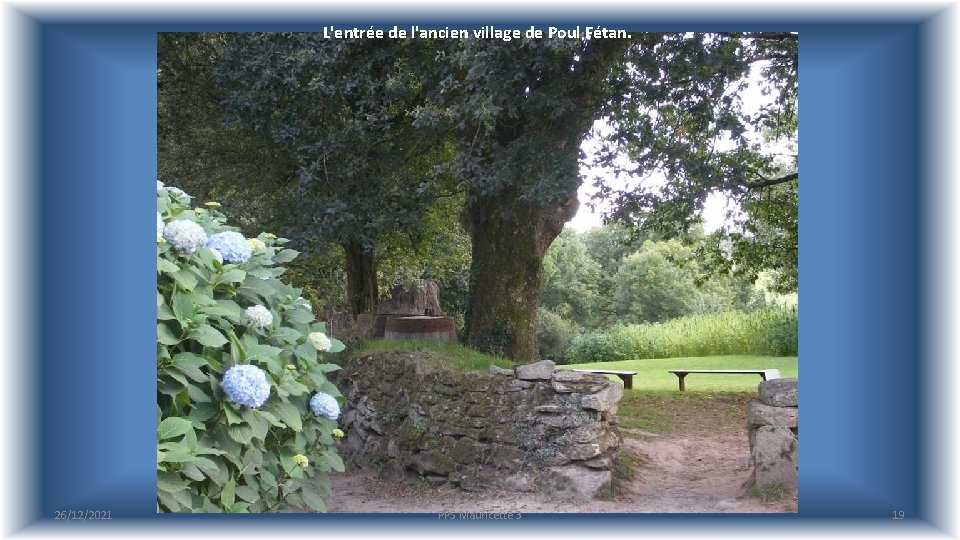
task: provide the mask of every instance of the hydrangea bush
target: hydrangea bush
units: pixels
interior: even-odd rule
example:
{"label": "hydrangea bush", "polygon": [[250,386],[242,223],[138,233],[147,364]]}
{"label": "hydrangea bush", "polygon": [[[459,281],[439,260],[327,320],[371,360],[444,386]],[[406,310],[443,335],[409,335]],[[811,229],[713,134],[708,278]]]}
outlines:
{"label": "hydrangea bush", "polygon": [[325,325],[316,320],[300,290],[278,279],[297,252],[283,247],[288,241],[265,233],[249,240],[229,224],[213,203],[192,209],[190,195],[158,182],[157,263],[157,326],[158,512],[254,512],[326,509],[321,496],[330,494],[328,472],[343,471],[343,462],[334,449],[334,439],[344,435],[337,427],[340,392],[325,376],[340,367],[322,360],[322,353],[343,351],[343,343],[325,334]]}

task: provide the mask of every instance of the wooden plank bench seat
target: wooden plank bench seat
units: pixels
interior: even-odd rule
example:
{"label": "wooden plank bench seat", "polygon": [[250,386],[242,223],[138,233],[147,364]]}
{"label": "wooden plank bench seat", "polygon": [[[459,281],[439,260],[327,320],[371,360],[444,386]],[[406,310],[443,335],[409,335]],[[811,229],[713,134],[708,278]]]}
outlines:
{"label": "wooden plank bench seat", "polygon": [[742,370],[719,370],[678,369],[674,370],[667,370],[671,373],[677,375],[679,382],[679,391],[685,391],[685,377],[689,374],[693,373],[714,374],[751,374],[760,375],[763,381],[767,380],[780,378],[780,374],[778,369]]}
{"label": "wooden plank bench seat", "polygon": [[602,370],[594,370],[576,369],[571,371],[573,371],[605,375],[616,375],[623,381],[624,389],[632,389],[633,387],[632,380],[633,382],[633,376],[638,373],[634,371]]}

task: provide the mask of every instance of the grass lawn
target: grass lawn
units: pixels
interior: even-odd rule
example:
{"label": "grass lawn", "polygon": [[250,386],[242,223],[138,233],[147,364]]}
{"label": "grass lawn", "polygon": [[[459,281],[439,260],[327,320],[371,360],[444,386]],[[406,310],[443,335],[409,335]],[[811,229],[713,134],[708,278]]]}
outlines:
{"label": "grass lawn", "polygon": [[[797,377],[798,369],[798,357],[780,357],[737,355],[702,357],[634,360],[564,365],[556,367],[560,369],[587,369],[636,371],[633,381],[633,392],[650,391],[672,391],[678,393],[678,376],[668,372],[669,369],[778,369],[782,377]],[[688,374],[685,379],[686,393],[695,392],[755,392],[761,380],[760,375],[706,374]],[[620,381],[616,376],[610,376],[611,380]]]}
{"label": "grass lawn", "polygon": [[352,352],[356,356],[412,352],[424,353],[435,359],[442,365],[460,370],[486,370],[491,365],[509,369],[514,367],[514,363],[507,359],[489,355],[457,344],[430,340],[399,340],[377,339],[365,342],[360,350]]}

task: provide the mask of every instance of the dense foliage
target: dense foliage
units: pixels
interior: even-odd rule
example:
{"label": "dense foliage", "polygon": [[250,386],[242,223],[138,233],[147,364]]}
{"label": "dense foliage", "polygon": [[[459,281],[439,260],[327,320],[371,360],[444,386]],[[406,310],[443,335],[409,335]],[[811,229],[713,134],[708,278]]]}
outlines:
{"label": "dense foliage", "polygon": [[[642,178],[661,173],[665,181],[612,185],[599,178],[599,196],[613,201],[610,217],[643,229],[642,239],[688,234],[707,196],[721,192],[736,201],[735,225],[698,246],[701,263],[694,281],[710,273],[735,273],[752,282],[762,270],[774,270],[779,291],[796,290],[798,161],[788,144],[797,131],[797,35],[784,32],[638,33],[628,40],[328,40],[306,33],[160,35],[158,68],[161,174],[170,174],[178,185],[215,185],[228,207],[243,208],[241,227],[250,232],[259,220],[287,233],[299,249],[320,254],[336,243],[344,250],[337,262],[326,256],[323,264],[341,264],[344,279],[347,291],[340,297],[354,314],[375,308],[383,276],[430,277],[456,285],[469,345],[526,361],[539,355],[534,337],[544,280],[546,251],[576,209],[581,176],[581,144],[595,125],[604,144],[588,161]],[[587,327],[619,320],[651,321],[681,314],[692,304],[685,297],[668,309],[627,310],[643,292],[624,278],[615,284],[609,261],[596,260],[603,272],[591,284],[589,264],[567,279],[554,271],[548,282],[570,281],[560,291],[548,289],[550,309]],[[425,267],[404,268],[410,260],[423,261],[421,243],[431,226],[426,216],[446,197],[459,203],[443,206],[443,224],[462,222],[470,245],[470,258],[462,257],[461,242],[444,242],[440,260],[469,262],[470,273],[444,265],[442,277]],[[758,111],[747,108],[742,94],[751,79],[770,97]],[[619,304],[611,300],[591,313],[581,309],[595,291],[621,291]],[[650,253],[635,267],[657,266],[653,273],[668,281],[673,268]],[[569,255],[553,259],[554,270],[577,257],[575,245]],[[619,259],[620,239],[613,237],[609,252]]]}
{"label": "dense foliage", "polygon": [[329,494],[328,471],[343,471],[343,463],[334,448],[340,394],[325,374],[340,368],[322,360],[322,353],[344,350],[341,342],[325,335],[324,323],[316,321],[309,302],[300,296],[301,290],[280,281],[284,264],[294,259],[298,252],[284,247],[288,241],[265,232],[249,240],[228,224],[215,201],[194,208],[186,192],[157,183],[157,450],[158,510],[174,512],[226,512],[287,511],[301,507],[323,512],[325,505],[319,494]]}
{"label": "dense foliage", "polygon": [[653,358],[692,357],[720,355],[751,354],[781,356],[796,356],[798,347],[798,317],[796,308],[782,307],[749,312],[728,312],[684,317],[661,323],[634,325],[616,325],[608,330],[588,333],[574,340],[569,353],[571,360],[576,363]]}

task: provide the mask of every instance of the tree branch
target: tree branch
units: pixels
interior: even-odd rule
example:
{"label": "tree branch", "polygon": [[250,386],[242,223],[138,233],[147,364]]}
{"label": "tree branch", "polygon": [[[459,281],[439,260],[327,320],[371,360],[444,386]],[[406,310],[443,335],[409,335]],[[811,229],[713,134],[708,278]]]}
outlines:
{"label": "tree branch", "polygon": [[769,187],[786,183],[794,180],[798,180],[798,171],[781,177],[769,179],[765,179],[759,182],[747,183],[743,185],[748,189],[753,190]]}

